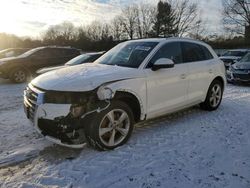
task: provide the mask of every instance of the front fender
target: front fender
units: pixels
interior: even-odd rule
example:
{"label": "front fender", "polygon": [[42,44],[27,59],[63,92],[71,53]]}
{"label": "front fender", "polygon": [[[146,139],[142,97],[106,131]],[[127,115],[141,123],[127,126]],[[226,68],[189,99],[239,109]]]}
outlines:
{"label": "front fender", "polygon": [[118,92],[124,92],[129,93],[136,97],[140,105],[141,114],[140,116],[140,120],[144,120],[147,113],[146,108],[146,103],[147,99],[146,92],[146,82],[144,78],[139,78],[135,79],[128,79],[110,83],[104,84],[98,88],[97,94],[100,100],[106,100],[114,98],[115,94]]}

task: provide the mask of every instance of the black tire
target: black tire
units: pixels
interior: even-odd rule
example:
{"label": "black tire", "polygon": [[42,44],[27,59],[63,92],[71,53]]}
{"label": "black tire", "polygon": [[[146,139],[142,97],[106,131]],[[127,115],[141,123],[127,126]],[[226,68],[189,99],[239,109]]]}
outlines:
{"label": "black tire", "polygon": [[15,83],[22,83],[27,81],[28,77],[28,73],[24,68],[18,67],[19,68],[15,68],[11,71],[10,76],[10,80]]}
{"label": "black tire", "polygon": [[[209,111],[213,111],[217,109],[220,105],[222,100],[223,92],[223,84],[218,80],[214,80],[211,84],[208,90],[206,98],[204,102],[200,104],[201,109]],[[220,89],[220,93],[217,94],[217,96],[214,92],[215,87],[216,88],[219,87]],[[213,97],[213,101],[212,99]]]}
{"label": "black tire", "polygon": [[[99,113],[96,113],[88,117],[86,121],[85,128],[85,134],[88,144],[94,148],[98,150],[111,150],[124,144],[127,142],[131,135],[134,127],[134,117],[132,112],[129,106],[123,102],[119,101],[112,101],[111,105],[105,110]],[[119,124],[119,121],[115,120],[118,118],[119,119],[122,115],[126,116],[126,119]],[[113,113],[113,119],[118,122],[116,123],[111,123],[110,118],[110,113]],[[110,141],[113,134],[114,132],[114,142],[115,142],[117,138],[117,143],[110,142]],[[105,131],[110,129],[110,131],[108,131],[101,136],[101,131],[103,130],[106,129]],[[108,127],[103,126],[108,123]],[[120,133],[122,132],[125,134],[124,135]],[[118,129],[123,131],[118,131]],[[119,116],[120,114],[121,112],[121,116]],[[111,143],[113,144],[108,144]]]}

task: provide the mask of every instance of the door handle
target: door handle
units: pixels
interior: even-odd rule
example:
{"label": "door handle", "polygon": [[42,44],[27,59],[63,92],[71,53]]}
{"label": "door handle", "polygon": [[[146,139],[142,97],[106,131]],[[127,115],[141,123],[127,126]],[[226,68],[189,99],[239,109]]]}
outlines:
{"label": "door handle", "polygon": [[181,76],[181,79],[186,79],[186,74],[181,74],[180,78]]}
{"label": "door handle", "polygon": [[213,73],[213,70],[211,69],[209,69],[209,73]]}

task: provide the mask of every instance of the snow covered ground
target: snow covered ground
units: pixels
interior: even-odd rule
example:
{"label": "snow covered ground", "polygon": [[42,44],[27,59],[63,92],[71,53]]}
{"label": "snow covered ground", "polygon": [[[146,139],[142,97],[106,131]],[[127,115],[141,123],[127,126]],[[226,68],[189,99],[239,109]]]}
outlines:
{"label": "snow covered ground", "polygon": [[155,187],[200,188],[212,187],[249,188],[250,184],[250,87],[228,85],[226,89],[223,102],[220,108],[214,112],[201,111],[197,106],[171,115],[138,125],[129,142],[125,145],[113,151],[99,152],[87,147],[81,150],[73,150],[55,145],[45,140],[35,132],[26,119],[22,107],[22,94],[25,84],[13,84],[4,80],[0,80],[0,187],[85,187],[89,188],[96,187],[134,187],[151,188]]}

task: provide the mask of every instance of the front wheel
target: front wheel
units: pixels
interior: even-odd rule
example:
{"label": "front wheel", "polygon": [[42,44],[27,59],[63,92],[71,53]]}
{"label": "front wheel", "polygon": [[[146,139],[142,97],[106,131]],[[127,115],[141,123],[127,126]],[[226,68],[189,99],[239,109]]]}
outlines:
{"label": "front wheel", "polygon": [[109,108],[99,113],[94,114],[92,117],[88,118],[89,119],[85,127],[85,132],[88,143],[93,147],[99,150],[110,150],[122,145],[125,144],[130,137],[132,133],[134,124],[134,119],[133,114],[129,106],[123,102],[119,101],[113,101]]}
{"label": "front wheel", "polygon": [[222,99],[223,91],[222,83],[218,80],[214,80],[216,81],[213,81],[209,88],[206,98],[206,100],[202,103],[200,105],[201,108],[205,110],[212,111],[217,109],[221,103]]}
{"label": "front wheel", "polygon": [[28,75],[27,71],[22,68],[15,68],[15,69],[11,71],[10,76],[11,81],[15,82],[16,83],[22,83],[26,81],[27,81]]}

